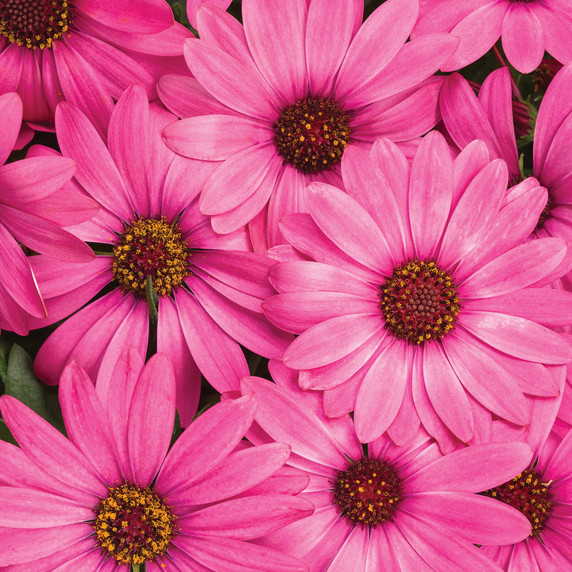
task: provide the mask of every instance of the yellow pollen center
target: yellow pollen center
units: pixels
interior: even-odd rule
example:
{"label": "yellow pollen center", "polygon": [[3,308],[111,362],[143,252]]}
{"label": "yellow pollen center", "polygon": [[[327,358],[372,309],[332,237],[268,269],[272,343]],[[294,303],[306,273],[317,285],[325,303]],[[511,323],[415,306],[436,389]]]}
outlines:
{"label": "yellow pollen center", "polygon": [[380,307],[386,322],[385,327],[396,337],[418,345],[430,340],[441,339],[453,328],[460,310],[460,304],[453,278],[438,268],[433,260],[421,261],[415,259],[393,269],[393,273],[380,288]]}
{"label": "yellow pollen center", "polygon": [[8,42],[32,49],[39,49],[51,48],[53,41],[63,36],[68,30],[72,21],[72,14],[69,0],[0,0],[0,34],[7,38]]}
{"label": "yellow pollen center", "polygon": [[171,540],[176,533],[176,519],[170,507],[151,489],[127,483],[108,489],[108,496],[99,503],[94,509],[96,517],[92,524],[97,537],[97,542],[104,554],[115,559],[119,563],[127,565],[154,562],[162,558],[171,546]]}
{"label": "yellow pollen center", "polygon": [[113,251],[114,256],[112,267],[114,277],[120,284],[124,292],[131,291],[140,296],[144,296],[148,277],[151,277],[153,287],[157,294],[163,296],[169,295],[177,287],[181,285],[185,277],[190,274],[189,265],[191,250],[182,235],[177,223],[168,223],[164,217],[156,219],[137,219],[126,227]]}

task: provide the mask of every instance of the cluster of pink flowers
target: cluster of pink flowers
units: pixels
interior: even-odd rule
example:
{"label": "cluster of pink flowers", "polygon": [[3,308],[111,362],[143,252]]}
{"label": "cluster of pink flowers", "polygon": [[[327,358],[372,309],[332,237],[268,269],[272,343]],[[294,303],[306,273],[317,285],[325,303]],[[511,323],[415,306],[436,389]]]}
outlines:
{"label": "cluster of pink flowers", "polygon": [[[176,21],[167,0],[0,0],[0,389],[0,571],[333,572],[494,571],[555,572],[572,569],[572,248],[572,6],[569,0],[387,0],[367,3],[362,0],[242,0],[239,13],[231,0],[186,0],[186,27]],[[32,368],[20,342],[34,354]]]}

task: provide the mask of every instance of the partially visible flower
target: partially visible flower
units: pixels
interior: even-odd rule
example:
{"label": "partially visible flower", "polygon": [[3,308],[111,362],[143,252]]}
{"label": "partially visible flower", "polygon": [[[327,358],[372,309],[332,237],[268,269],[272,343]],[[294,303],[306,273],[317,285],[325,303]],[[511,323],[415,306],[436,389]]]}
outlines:
{"label": "partially visible flower", "polygon": [[555,434],[550,435],[531,464],[518,475],[499,486],[490,488],[485,495],[503,502],[515,508],[527,517],[532,527],[531,535],[521,542],[502,546],[490,546],[485,542],[481,550],[493,559],[505,570],[556,572],[570,569],[572,561],[572,430],[562,440]]}
{"label": "partially visible flower", "polygon": [[531,532],[530,524],[514,510],[498,510],[503,506],[475,493],[511,478],[527,466],[531,458],[531,448],[523,443],[503,443],[473,446],[443,457],[435,442],[420,431],[408,446],[398,448],[385,436],[369,444],[366,451],[358,442],[350,415],[331,420],[324,415],[318,394],[300,391],[294,374],[279,364],[273,364],[272,371],[276,384],[256,377],[246,377],[241,384],[244,393],[254,393],[258,404],[253,428],[246,437],[257,444],[279,441],[289,443],[293,451],[287,463],[308,474],[311,482],[301,495],[311,500],[316,507],[315,514],[259,539],[258,543],[284,551],[305,561],[313,572],[357,570],[386,570],[394,572],[410,572],[414,570],[454,571],[473,570],[499,570],[473,543],[503,543],[505,537],[523,539]]}
{"label": "partially visible flower", "polygon": [[572,61],[572,4],[566,0],[425,0],[421,5],[419,19],[412,33],[412,38],[419,38],[428,33],[448,32],[460,38],[458,49],[443,67],[443,71],[453,71],[473,63],[491,49],[500,36],[504,51],[511,65],[522,73],[529,73],[539,66],[546,51],[557,60],[564,64]]}
{"label": "partially visible flower", "polygon": [[[572,166],[570,149],[569,122],[572,117],[572,104],[568,101],[572,88],[572,63],[557,73],[547,90],[539,109],[535,125],[533,147],[533,175],[548,192],[548,200],[538,219],[531,238],[558,237],[572,242],[572,216],[570,206],[572,199]],[[521,179],[511,109],[510,77],[508,67],[492,72],[483,85],[477,101],[467,83],[459,74],[452,74],[444,84],[440,99],[443,121],[451,137],[462,150],[475,139],[484,140],[491,158],[503,158],[508,163],[511,180],[515,182]],[[569,273],[560,280],[561,287],[572,291],[572,279]],[[565,326],[571,321],[562,315],[563,321],[556,320],[553,325]],[[505,200],[511,200],[520,193],[508,193]],[[554,296],[564,296],[564,293],[554,293]],[[570,267],[570,260],[565,262]]]}
{"label": "partially visible flower", "polygon": [[113,112],[107,147],[86,116],[71,105],[62,102],[56,113],[56,129],[62,153],[77,163],[74,183],[101,205],[100,214],[91,222],[71,228],[77,236],[98,244],[99,255],[90,263],[78,265],[64,263],[45,256],[33,258],[32,264],[41,289],[46,291],[47,320],[34,320],[33,327],[42,327],[68,317],[105,288],[107,292],[60,325],[39,350],[35,362],[37,376],[48,383],[57,383],[66,364],[75,358],[99,384],[106,385],[117,358],[125,346],[132,343],[145,356],[149,339],[149,304],[155,293],[158,297],[157,350],[169,355],[175,366],[177,383],[177,406],[183,427],[189,423],[197,409],[202,373],[219,392],[238,388],[238,380],[249,372],[240,343],[263,357],[280,357],[293,337],[268,323],[260,307],[262,300],[275,293],[266,276],[274,260],[253,253],[245,228],[222,237],[213,233],[208,218],[199,213],[197,195],[210,165],[178,157],[163,144],[160,131],[175,118],[160,105],[150,105],[141,86],[132,86],[119,100]]}
{"label": "partially visible flower", "polygon": [[0,96],[0,328],[13,331],[20,335],[26,335],[30,328],[30,317],[41,318],[46,316],[46,310],[29,262],[20,244],[40,253],[48,254],[60,260],[73,263],[90,261],[95,257],[92,250],[80,240],[60,227],[82,222],[94,216],[98,210],[97,204],[75,192],[63,189],[73,176],[76,164],[70,159],[58,157],[31,157],[9,164],[5,164],[18,139],[22,118],[22,102],[15,92]]}
{"label": "partially visible flower", "polygon": [[23,119],[36,128],[53,130],[54,110],[60,101],[66,100],[80,108],[91,120],[101,134],[105,133],[114,102],[129,85],[137,81],[144,85],[148,96],[156,97],[155,82],[167,69],[174,72],[183,69],[182,49],[184,40],[192,34],[174,21],[171,8],[165,0],[37,0],[3,0],[0,4],[0,67],[2,71],[0,94],[16,90],[22,98],[24,107]]}
{"label": "partially visible flower", "polygon": [[206,5],[198,9],[197,22],[200,38],[185,41],[185,58],[194,78],[169,75],[162,77],[157,88],[164,104],[184,119],[165,129],[164,139],[174,151],[188,157],[209,161],[218,167],[206,182],[200,198],[201,212],[212,216],[213,229],[221,234],[235,230],[250,222],[255,250],[285,243],[277,223],[286,213],[306,211],[306,183],[317,180],[340,185],[340,161],[346,149],[371,145],[380,135],[398,142],[411,142],[431,129],[440,120],[435,105],[443,77],[431,77],[453,51],[458,40],[444,33],[405,43],[417,17],[418,0],[387,0],[362,25],[364,0],[245,0],[242,4],[244,27],[222,10]]}
{"label": "partially visible flower", "polygon": [[534,285],[548,276],[557,277],[557,269],[568,252],[565,241],[552,237],[521,244],[531,232],[546,201],[546,191],[536,184],[521,183],[516,199],[504,205],[508,179],[504,160],[489,161],[484,143],[474,142],[453,160],[443,137],[434,131],[425,137],[410,167],[404,155],[389,140],[379,140],[369,154],[355,150],[347,152],[341,165],[346,193],[320,182],[308,186],[308,214],[293,214],[282,220],[282,231],[293,247],[314,260],[281,262],[270,270],[270,281],[280,294],[263,302],[263,310],[274,324],[298,335],[281,358],[286,366],[300,371],[300,386],[306,389],[337,391],[338,411],[355,410],[356,431],[362,443],[372,441],[387,430],[405,444],[419,421],[447,452],[456,446],[452,436],[467,444],[479,428],[479,417],[473,414],[473,400],[492,413],[521,426],[530,424],[530,409],[524,395],[558,395],[559,387],[544,364],[562,365],[572,360],[572,349],[563,337],[543,325],[571,314],[572,299]]}
{"label": "partially visible flower", "polygon": [[144,563],[148,572],[188,570],[283,571],[305,570],[305,566],[287,555],[248,542],[311,514],[314,508],[307,500],[285,493],[288,473],[275,481],[291,451],[287,445],[275,444],[246,448],[238,446],[254,418],[256,400],[251,396],[215,405],[194,421],[169,450],[175,415],[175,381],[172,367],[165,354],[154,355],[145,366],[135,350],[122,355],[112,376],[109,399],[101,398],[85,371],[74,362],[64,370],[60,388],[60,400],[69,441],[43,419],[12,397],[3,396],[0,400],[1,414],[21,448],[1,441],[0,488],[0,541],[1,565],[16,571],[52,572],[60,567],[76,570],[126,570]]}
{"label": "partially visible flower", "polygon": [[544,95],[555,76],[564,65],[552,58],[543,58],[542,62],[536,70],[535,70],[533,78],[534,90],[535,95]]}

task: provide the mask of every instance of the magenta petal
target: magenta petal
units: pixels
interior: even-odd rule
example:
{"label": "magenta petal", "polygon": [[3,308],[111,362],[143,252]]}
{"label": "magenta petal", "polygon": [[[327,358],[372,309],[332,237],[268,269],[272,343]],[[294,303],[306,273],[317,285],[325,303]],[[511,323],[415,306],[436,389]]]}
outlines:
{"label": "magenta petal", "polygon": [[115,446],[106,415],[98,398],[93,383],[85,372],[76,362],[72,362],[63,372],[60,383],[60,401],[66,427],[70,440],[91,462],[96,469],[102,481],[109,483],[117,482],[121,478]]}
{"label": "magenta petal", "polygon": [[[8,157],[11,153],[16,143],[21,128],[23,108],[21,98],[15,93],[5,93],[6,90],[1,89],[2,94],[0,97],[0,131],[3,135],[0,145],[0,166],[4,165]],[[3,67],[4,73],[10,76],[10,72]],[[2,87],[0,82],[0,89]]]}
{"label": "magenta petal", "polygon": [[370,535],[366,528],[356,526],[350,533],[328,568],[328,572],[343,572],[351,569],[358,570],[366,570],[366,563],[367,551],[370,540]]}
{"label": "magenta petal", "polygon": [[[216,6],[224,10],[228,8],[232,1],[233,0],[187,0],[186,6],[186,10],[188,18],[190,23],[193,28],[197,29],[197,12],[198,8],[202,5],[212,6]],[[202,30],[201,32],[201,38],[203,35]]]}
{"label": "magenta petal", "polygon": [[270,569],[274,572],[304,572],[308,567],[298,560],[279,552],[250,543],[232,539],[218,537],[196,536],[184,535],[177,539],[177,544],[188,553],[208,570],[231,570],[235,572],[266,572]]}
{"label": "magenta petal", "polygon": [[[290,447],[281,443],[273,443],[249,448],[231,453],[206,474],[178,493],[185,502],[197,505],[215,502],[233,497],[250,489],[270,477],[282,467],[290,455]],[[173,495],[169,499],[174,502]],[[256,471],[251,470],[256,466]]]}
{"label": "magenta petal", "polygon": [[287,495],[268,494],[232,499],[200,510],[187,517],[181,519],[180,524],[183,529],[190,530],[195,534],[232,538],[238,540],[250,540],[273,532],[293,522],[311,515],[314,510],[313,504],[304,498]]}
{"label": "magenta petal", "polygon": [[166,496],[198,480],[212,468],[226,457],[236,446],[250,427],[254,418],[256,403],[252,396],[246,396],[236,400],[228,400],[216,405],[209,409],[194,421],[179,438],[169,452],[159,473],[155,486],[162,495]]}
{"label": "magenta petal", "polygon": [[492,443],[483,445],[477,444],[446,455],[432,462],[407,479],[407,490],[413,492],[436,491],[460,491],[476,493],[490,489],[511,479],[529,466],[532,456],[532,451],[527,443]]}
{"label": "magenta petal", "polygon": [[572,349],[560,335],[544,327],[523,318],[501,314],[485,312],[472,312],[463,314],[460,323],[473,334],[495,348],[510,355],[529,361],[535,361],[547,364],[560,364],[569,362],[572,358]]}
{"label": "magenta petal", "polygon": [[502,45],[508,60],[520,73],[527,74],[532,72],[540,65],[545,49],[545,44],[543,28],[534,11],[527,6],[511,6],[503,20],[502,29]]}
{"label": "magenta petal", "polygon": [[356,433],[361,442],[365,443],[373,441],[386,431],[393,421],[398,412],[404,397],[408,374],[411,367],[411,352],[406,344],[398,340],[386,348],[373,363],[364,378],[356,399],[355,410],[355,423]]}
{"label": "magenta petal", "polygon": [[155,354],[145,366],[141,374],[134,392],[133,398],[129,412],[128,439],[129,454],[133,478],[139,486],[148,486],[155,477],[168,451],[172,435],[175,416],[175,386],[174,373],[171,363],[165,354]]}

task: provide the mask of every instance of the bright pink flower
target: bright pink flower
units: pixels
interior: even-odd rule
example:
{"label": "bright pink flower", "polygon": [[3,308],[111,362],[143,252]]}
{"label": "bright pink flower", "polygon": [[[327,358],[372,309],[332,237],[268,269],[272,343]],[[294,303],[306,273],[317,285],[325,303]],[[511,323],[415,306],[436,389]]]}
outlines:
{"label": "bright pink flower", "polygon": [[57,383],[65,365],[75,358],[99,384],[106,384],[118,356],[127,344],[134,344],[145,356],[149,335],[149,311],[146,290],[149,277],[158,296],[157,350],[169,355],[175,366],[177,382],[177,405],[183,425],[187,425],[195,414],[199,396],[201,372],[219,392],[238,388],[238,380],[249,372],[240,344],[265,357],[280,357],[293,337],[269,324],[261,311],[261,301],[274,292],[266,276],[275,261],[248,251],[250,243],[245,229],[225,236],[215,235],[207,217],[199,213],[197,195],[210,166],[176,156],[161,142],[160,131],[175,118],[160,105],[149,105],[142,87],[132,86],[120,99],[113,112],[109,129],[109,149],[103,142],[85,115],[67,103],[61,104],[56,113],[57,136],[64,156],[74,159],[78,165],[74,180],[103,207],[95,220],[72,230],[82,239],[108,246],[97,249],[109,252],[84,265],[60,263],[48,257],[34,257],[32,264],[42,291],[46,292],[47,320],[34,320],[34,327],[41,327],[69,316],[106,287],[110,291],[85,307],[57,329],[39,350],[35,364],[37,375],[48,383]]}
{"label": "bright pink flower", "polygon": [[[536,122],[533,146],[533,175],[548,191],[548,201],[540,216],[531,238],[559,237],[572,242],[572,216],[570,205],[572,198],[570,135],[572,115],[572,104],[568,102],[572,88],[572,63],[559,71],[548,88],[541,104]],[[485,141],[490,156],[503,158],[507,162],[511,179],[518,182],[520,175],[517,149],[512,118],[510,77],[508,68],[502,68],[490,74],[484,83],[478,101],[464,79],[458,74],[451,75],[444,84],[440,99],[443,121],[452,139],[462,149],[476,138]],[[568,274],[559,281],[558,287],[572,290],[572,275]],[[567,315],[565,320],[553,325],[567,325],[572,323]],[[514,193],[508,193],[506,200],[512,200]],[[565,293],[553,293],[563,297]]]}
{"label": "bright pink flower", "polygon": [[556,572],[570,569],[572,561],[572,462],[572,431],[569,430],[563,440],[553,432],[541,448],[533,463],[519,475],[500,486],[487,491],[487,495],[502,501],[519,510],[528,518],[533,528],[530,537],[519,543],[502,546],[484,546],[481,550],[492,558],[505,570]]}
{"label": "bright pink flower", "polygon": [[166,142],[174,151],[188,157],[214,162],[218,167],[206,182],[200,200],[201,211],[211,216],[214,230],[225,234],[255,219],[250,228],[256,250],[284,242],[277,224],[285,213],[306,211],[305,183],[316,180],[340,184],[340,160],[346,148],[371,145],[381,135],[397,142],[407,142],[429,131],[439,119],[435,103],[443,78],[430,77],[454,50],[457,40],[444,33],[405,43],[417,18],[418,0],[388,0],[362,24],[364,0],[245,0],[242,4],[244,27],[228,14],[214,7],[199,7],[197,18],[200,38],[185,42],[185,58],[196,79],[171,75],[161,78],[158,88],[162,100],[175,114],[187,118],[168,127],[164,133]]}
{"label": "bright pink flower", "polygon": [[502,544],[506,537],[524,539],[531,530],[529,523],[514,511],[502,511],[490,499],[474,494],[508,480],[528,466],[532,456],[531,448],[523,443],[503,443],[473,446],[443,457],[434,441],[419,432],[409,446],[397,447],[384,436],[369,444],[367,454],[357,439],[350,415],[335,419],[325,417],[318,394],[299,390],[295,375],[279,363],[269,362],[276,384],[251,376],[242,381],[243,393],[253,392],[258,404],[253,427],[246,437],[256,444],[280,441],[289,443],[293,451],[287,463],[310,476],[310,483],[302,494],[316,506],[315,514],[256,541],[293,555],[308,563],[311,571],[385,570],[409,572],[413,570],[499,570],[472,543]]}
{"label": "bright pink flower", "polygon": [[420,14],[419,19],[412,33],[412,38],[419,38],[428,33],[448,32],[460,38],[459,48],[441,69],[445,71],[457,70],[474,62],[491,49],[497,40],[502,36],[502,45],[509,62],[520,72],[529,73],[539,66],[546,51],[562,63],[572,62],[572,4],[566,0],[426,0],[420,2]]}
{"label": "bright pink flower", "polygon": [[248,542],[314,512],[310,502],[292,495],[287,489],[295,483],[281,468],[291,452],[287,445],[277,444],[246,448],[239,445],[254,416],[257,401],[250,396],[216,405],[195,420],[169,450],[175,415],[175,384],[173,368],[166,356],[157,353],[146,365],[134,350],[123,354],[112,376],[110,398],[101,398],[85,371],[74,362],[63,373],[59,394],[69,440],[44,420],[11,396],[0,398],[1,413],[21,449],[1,440],[0,489],[0,550],[3,566],[15,565],[9,570],[49,572],[60,569],[120,571],[145,562],[147,571],[212,570],[264,570],[289,571],[305,569],[292,558]]}
{"label": "bright pink flower", "polygon": [[76,164],[69,159],[58,157],[37,157],[32,151],[26,159],[4,165],[18,139],[22,117],[22,102],[16,93],[0,95],[0,206],[0,328],[11,330],[24,336],[30,331],[30,317],[43,318],[47,313],[27,257],[18,242],[37,252],[43,253],[70,263],[85,262],[94,259],[93,251],[80,240],[60,227],[79,223],[89,219],[97,213],[97,204],[75,192],[63,188],[73,175]]}
{"label": "bright pink flower", "polygon": [[66,100],[77,106],[89,117],[100,132],[104,134],[115,101],[128,86],[135,82],[143,83],[149,97],[156,96],[155,85],[157,78],[167,70],[178,71],[183,66],[182,49],[184,40],[192,34],[182,26],[174,22],[171,8],[165,0],[38,0],[3,0],[0,4],[0,68],[2,72],[0,83],[0,94],[16,90],[22,98],[24,106],[23,119],[39,129],[53,129],[54,110],[60,101]]}
{"label": "bright pink flower", "polygon": [[564,364],[572,359],[572,348],[560,335],[546,327],[561,314],[570,317],[571,299],[552,296],[551,291],[534,285],[556,270],[568,251],[563,240],[551,237],[521,244],[535,226],[546,199],[545,189],[521,183],[519,197],[503,206],[508,178],[506,164],[501,160],[489,161],[484,143],[471,143],[454,161],[442,135],[434,131],[425,137],[411,165],[391,141],[380,139],[369,154],[356,150],[346,152],[341,167],[347,194],[321,182],[308,187],[309,214],[296,214],[283,218],[282,231],[294,248],[316,261],[285,261],[270,269],[270,281],[280,293],[262,303],[264,311],[274,324],[299,335],[282,358],[287,367],[300,370],[300,385],[306,389],[326,390],[325,407],[330,416],[355,409],[356,432],[363,442],[370,442],[387,430],[397,443],[406,443],[420,421],[446,451],[455,448],[453,436],[467,444],[478,430],[479,418],[473,412],[475,400],[486,410],[519,426],[530,424],[530,409],[524,395],[557,395],[560,388],[543,364]]}

